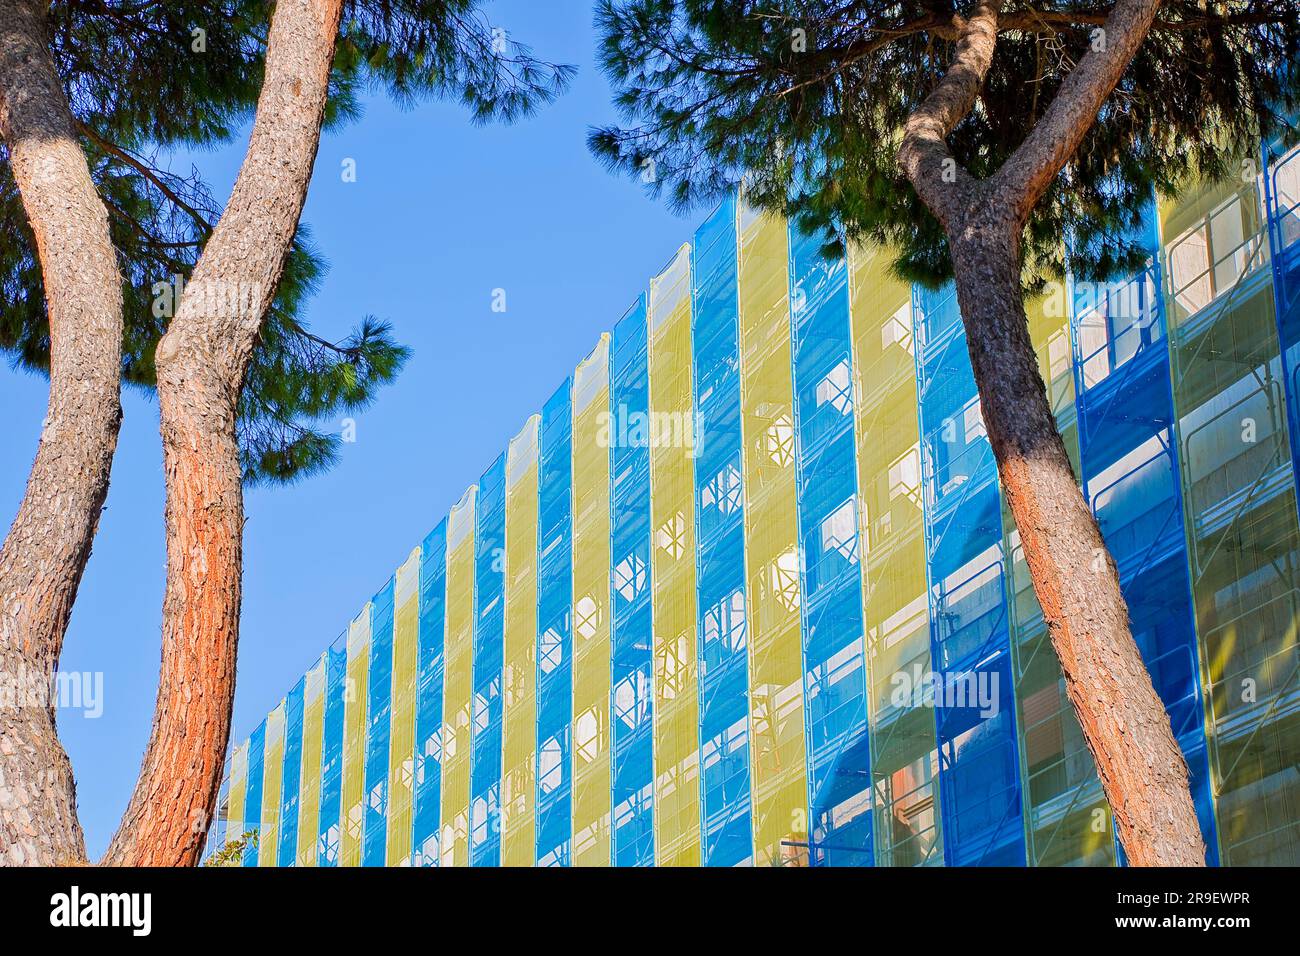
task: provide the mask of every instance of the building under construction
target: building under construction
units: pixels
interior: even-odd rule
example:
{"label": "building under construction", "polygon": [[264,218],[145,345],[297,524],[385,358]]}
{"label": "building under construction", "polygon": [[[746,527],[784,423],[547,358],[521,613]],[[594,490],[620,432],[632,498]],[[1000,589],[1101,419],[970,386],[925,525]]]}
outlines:
{"label": "building under construction", "polygon": [[[245,865],[1113,865],[1123,863],[1102,789],[1065,691],[986,437],[954,291],[914,288],[892,277],[888,252],[853,249],[844,260],[824,257],[820,242],[731,200],[713,214],[403,564],[230,760],[210,849],[257,831],[242,853]],[[1123,283],[1074,283],[1029,305],[1042,376],[1081,484],[1118,566],[1136,638],[1185,756],[1211,864],[1300,864],[1300,530],[1296,467],[1300,436],[1300,156],[1264,148],[1257,178],[1149,205],[1149,266]]]}

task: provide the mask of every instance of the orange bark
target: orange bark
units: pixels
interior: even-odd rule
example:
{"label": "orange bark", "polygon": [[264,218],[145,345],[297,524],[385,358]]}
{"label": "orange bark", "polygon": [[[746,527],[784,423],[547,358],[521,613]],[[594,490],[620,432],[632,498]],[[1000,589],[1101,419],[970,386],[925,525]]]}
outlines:
{"label": "orange bark", "polygon": [[318,145],[343,0],[278,0],[270,27],[264,83],[246,156],[225,211],[196,266],[171,326],[157,348],[158,389],[166,484],[167,578],[163,610],[163,657],[154,723],[137,786],[104,861],[120,865],[194,865],[199,859],[217,801],[233,701],[241,592],[243,503],[236,431],[238,400],[264,313],[272,301],[304,204]]}

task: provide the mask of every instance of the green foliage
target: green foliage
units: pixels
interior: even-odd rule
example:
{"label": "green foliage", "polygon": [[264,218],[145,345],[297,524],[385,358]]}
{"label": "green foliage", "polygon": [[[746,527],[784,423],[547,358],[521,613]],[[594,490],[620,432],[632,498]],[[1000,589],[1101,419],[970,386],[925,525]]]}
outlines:
{"label": "green foliage", "polygon": [[[934,285],[952,276],[946,237],[895,163],[905,121],[947,70],[954,52],[953,13],[971,13],[974,3],[936,0],[601,0],[597,14],[601,58],[627,125],[593,130],[588,144],[610,167],[653,179],[649,188],[679,209],[709,202],[744,178],[750,203],[785,213],[807,231],[825,234],[829,252],[846,240],[872,240],[901,250],[896,270],[903,278]],[[1023,253],[1027,272],[1037,280],[1060,277],[1068,267],[1080,276],[1099,279],[1133,271],[1148,255],[1132,232],[1151,189],[1173,195],[1195,178],[1220,179],[1240,175],[1243,160],[1257,156],[1257,136],[1295,135],[1284,120],[1300,110],[1300,22],[1293,0],[1166,0],[1151,32],[1075,156],[1055,179],[1026,229]],[[1114,4],[1095,0],[1006,0],[994,60],[976,106],[947,139],[955,159],[978,179],[1000,168],[1046,109],[1065,78],[1097,39],[1094,31]],[[1062,248],[1068,224],[1071,249]]]}
{"label": "green foliage", "polygon": [[[55,0],[50,9],[55,61],[87,151],[92,176],[110,213],[110,230],[123,276],[124,311],[123,376],[128,384],[151,390],[155,383],[154,350],[175,305],[176,275],[187,280],[222,209],[198,170],[171,171],[169,150],[218,147],[234,140],[252,118],[261,84],[271,3],[255,0]],[[482,0],[351,0],[345,6],[326,114],[327,128],[357,118],[363,89],[386,92],[404,105],[432,97],[452,97],[464,103],[475,121],[514,121],[563,92],[573,68],[544,62],[494,28],[479,10]],[[249,370],[237,427],[247,480],[288,482],[326,469],[337,459],[339,437],[320,427],[329,418],[362,408],[400,372],[409,352],[393,340],[390,326],[367,315],[343,342],[332,342],[311,335],[301,316],[325,269],[304,225],[299,229]],[[5,151],[0,146],[0,348],[17,367],[44,373],[49,366],[49,332],[40,266]]]}
{"label": "green foliage", "polygon": [[238,839],[228,842],[219,850],[207,858],[204,862],[204,867],[241,867],[245,849],[252,849],[255,853],[259,845],[259,831],[251,830],[243,833]]}

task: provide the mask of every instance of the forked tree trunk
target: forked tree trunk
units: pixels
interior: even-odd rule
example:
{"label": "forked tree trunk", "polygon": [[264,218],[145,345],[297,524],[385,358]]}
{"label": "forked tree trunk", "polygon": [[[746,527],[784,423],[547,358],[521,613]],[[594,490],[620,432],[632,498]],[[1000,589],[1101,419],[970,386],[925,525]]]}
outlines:
{"label": "forked tree trunk", "polygon": [[1119,0],[1107,21],[1100,41],[1068,76],[1042,118],[1000,170],[988,180],[977,181],[956,164],[944,140],[973,106],[994,57],[1001,0],[982,0],[969,18],[953,17],[959,44],[949,70],[909,119],[899,154],[900,165],[945,229],[954,266],[958,297],[983,416],[1002,484],[1071,701],[1113,813],[1117,833],[1131,864],[1204,866],[1205,854],[1184,760],[1134,640],[1115,565],[1074,476],[1050,408],[1030,338],[1021,285],[1020,237],[1036,203],[1079,144],[1145,36],[1161,0]]}
{"label": "forked tree trunk", "polygon": [[302,211],[318,145],[342,0],[277,0],[270,28],[264,81],[246,156],[227,206],[194,271],[175,316],[156,353],[166,489],[167,575],[163,611],[162,665],[153,728],[136,788],[104,862],[121,865],[193,865],[198,861],[217,801],[232,709],[241,593],[243,504],[236,432],[237,405],[263,316],[271,302]]}
{"label": "forked tree trunk", "polygon": [[0,551],[0,865],[48,865],[81,861],[85,856],[71,765],[57,737],[52,684],[73,602],[89,555],[106,495],[121,418],[120,383],[122,328],[121,278],[109,233],[107,213],[94,187],[50,53],[45,3],[26,0],[0,2],[0,131],[35,240],[43,277],[50,332],[50,384],[47,414],[22,503]]}

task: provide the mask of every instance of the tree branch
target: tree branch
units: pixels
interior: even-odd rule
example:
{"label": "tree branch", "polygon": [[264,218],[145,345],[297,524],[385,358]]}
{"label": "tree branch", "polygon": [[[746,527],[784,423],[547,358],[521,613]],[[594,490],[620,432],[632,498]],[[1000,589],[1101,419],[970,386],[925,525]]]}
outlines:
{"label": "tree branch", "polygon": [[86,124],[78,121],[77,130],[105,152],[131,167],[158,189],[166,198],[192,218],[202,234],[206,236],[211,233],[212,227],[206,217],[183,199],[163,181],[156,171],[123,149],[102,137]]}
{"label": "tree branch", "polygon": [[898,151],[898,162],[922,199],[947,231],[956,219],[960,202],[975,188],[976,180],[957,164],[945,142],[946,137],[972,108],[992,62],[996,41],[1001,0],[982,0],[969,20],[954,14],[953,23],[959,37],[954,58],[948,71],[922,103],[912,113],[905,124],[903,139]]}
{"label": "tree branch", "polygon": [[1120,0],[1101,28],[1098,41],[1066,78],[1042,117],[1017,149],[990,180],[991,190],[1011,189],[1014,219],[1023,225],[1053,179],[1077,149],[1094,122],[1103,103],[1111,93],[1144,40],[1161,4],[1161,0]]}

